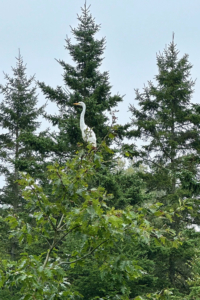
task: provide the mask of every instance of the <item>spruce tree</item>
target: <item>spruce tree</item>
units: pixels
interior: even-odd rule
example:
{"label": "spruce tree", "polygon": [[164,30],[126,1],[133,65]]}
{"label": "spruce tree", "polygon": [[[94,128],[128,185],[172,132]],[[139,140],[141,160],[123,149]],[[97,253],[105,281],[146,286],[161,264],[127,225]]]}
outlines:
{"label": "spruce tree", "polygon": [[[158,75],[155,76],[155,82],[148,82],[148,85],[144,87],[143,91],[136,90],[136,99],[139,105],[138,109],[133,105],[129,106],[132,113],[132,123],[133,128],[128,133],[129,138],[142,139],[145,143],[140,150],[129,148],[129,153],[138,156],[138,161],[148,166],[149,170],[143,177],[147,183],[149,191],[156,191],[158,197],[168,210],[172,209],[176,212],[171,227],[177,235],[183,235],[189,230],[187,226],[194,222],[195,215],[195,211],[199,204],[199,202],[190,189],[186,188],[185,178],[188,173],[197,179],[198,174],[198,168],[199,160],[198,156],[200,148],[199,131],[200,118],[199,111],[199,105],[191,103],[194,85],[194,81],[190,77],[190,71],[192,67],[188,60],[188,54],[179,59],[178,55],[179,53],[173,40],[163,52],[157,55]],[[182,247],[164,254],[159,250],[151,249],[150,258],[154,252],[154,258],[158,264],[156,274],[159,279],[162,273],[162,279],[159,284],[169,285],[182,291],[188,291],[186,280],[191,276],[191,269],[187,263],[192,257],[192,248],[195,244],[188,243],[185,239]],[[183,213],[178,212],[179,202],[187,201],[190,201],[192,210],[187,208]]]}
{"label": "spruce tree", "polygon": [[[37,102],[36,85],[34,85],[34,75],[27,79],[26,71],[26,67],[23,62],[23,59],[19,51],[17,59],[16,67],[12,68],[13,73],[12,77],[7,74],[5,74],[6,85],[0,85],[0,88],[3,98],[0,104],[0,125],[3,131],[0,136],[0,156],[1,162],[0,166],[1,170],[1,174],[5,179],[5,185],[1,190],[0,201],[2,213],[4,215],[9,207],[12,208],[14,214],[18,214],[22,212],[24,203],[17,180],[21,179],[19,172],[22,166],[24,171],[29,171],[34,164],[36,159],[35,154],[31,149],[30,145],[24,144],[21,138],[24,133],[29,134],[33,133],[39,126],[39,124],[36,120],[38,116],[42,113],[43,107],[38,109],[36,106]],[[14,238],[6,243],[6,252],[10,255],[12,260],[16,259],[17,252],[18,247]],[[30,168],[23,168],[24,164]],[[9,234],[7,231],[7,237]]]}
{"label": "spruce tree", "polygon": [[58,124],[59,130],[57,137],[57,156],[65,157],[77,148],[77,143],[83,142],[79,125],[80,112],[82,108],[74,108],[73,103],[83,101],[87,106],[86,110],[85,121],[87,125],[93,129],[97,137],[97,143],[100,143],[107,135],[107,143],[112,143],[108,136],[111,127],[108,124],[108,118],[104,113],[115,107],[123,99],[118,95],[111,96],[111,87],[109,83],[109,76],[108,72],[101,72],[100,68],[103,58],[102,56],[105,48],[105,37],[99,40],[94,37],[100,29],[100,25],[96,24],[94,19],[90,13],[89,8],[85,4],[82,10],[82,14],[78,18],[79,23],[77,28],[72,28],[72,33],[76,42],[74,43],[67,37],[65,47],[69,52],[75,64],[74,66],[62,60],[58,60],[59,64],[63,67],[64,72],[63,76],[64,82],[64,87],[58,86],[55,90],[41,81],[39,85],[47,99],[49,99],[57,104],[60,114],[58,115],[45,115],[54,125]]}

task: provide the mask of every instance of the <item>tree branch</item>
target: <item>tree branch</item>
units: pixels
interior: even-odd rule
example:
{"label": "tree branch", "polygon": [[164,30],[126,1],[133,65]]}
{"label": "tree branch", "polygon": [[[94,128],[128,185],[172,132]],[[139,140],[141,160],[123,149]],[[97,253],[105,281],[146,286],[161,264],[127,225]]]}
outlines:
{"label": "tree branch", "polygon": [[108,240],[109,239],[106,240],[101,243],[90,252],[83,256],[82,257],[70,262],[63,262],[58,265],[65,264],[71,264],[81,260],[92,254],[92,253],[104,243]]}

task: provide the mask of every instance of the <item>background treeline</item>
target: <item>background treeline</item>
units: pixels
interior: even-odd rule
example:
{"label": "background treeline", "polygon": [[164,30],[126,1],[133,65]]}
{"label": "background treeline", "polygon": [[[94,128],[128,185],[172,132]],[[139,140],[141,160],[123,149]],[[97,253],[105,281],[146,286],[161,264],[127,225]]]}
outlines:
{"label": "background treeline", "polygon": [[[100,72],[105,46],[105,38],[97,39],[96,34],[100,29],[90,12],[86,4],[82,9],[78,27],[72,29],[74,44],[69,37],[66,41],[66,48],[73,60],[73,66],[62,60],[57,60],[63,70],[63,86],[53,88],[33,77],[27,78],[26,67],[20,52],[11,76],[5,73],[5,85],[0,85],[2,100],[0,104],[0,171],[5,180],[0,196],[0,299],[25,299],[83,299],[87,300],[98,299],[200,299],[200,235],[197,229],[200,224],[199,212],[200,116],[200,105],[191,103],[195,83],[190,76],[191,65],[186,54],[180,58],[174,39],[157,57],[158,72],[153,81],[149,81],[142,91],[136,90],[136,106],[131,102],[129,109],[132,115],[130,122],[123,126],[117,123],[116,112],[117,104],[123,101],[123,97],[111,94],[111,86],[109,82],[109,72]],[[79,125],[81,108],[72,106],[74,102],[84,101],[87,107],[85,121],[96,133],[98,146],[95,150],[83,142]],[[47,114],[44,106],[37,108],[37,91],[39,87],[45,98],[57,104],[58,113]],[[41,124],[37,121],[38,117],[43,117],[51,123],[51,130],[40,131]],[[112,121],[107,117],[109,111]]]}

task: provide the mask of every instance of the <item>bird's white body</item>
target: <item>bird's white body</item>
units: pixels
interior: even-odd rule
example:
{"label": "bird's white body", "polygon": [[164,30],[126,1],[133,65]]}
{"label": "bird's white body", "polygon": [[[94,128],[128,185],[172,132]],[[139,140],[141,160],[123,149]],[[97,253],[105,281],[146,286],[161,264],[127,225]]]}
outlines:
{"label": "bird's white body", "polygon": [[79,105],[83,107],[82,114],[81,112],[80,119],[80,128],[82,133],[82,137],[84,141],[89,143],[93,145],[92,146],[96,148],[96,136],[93,130],[85,124],[84,118],[86,109],[86,106],[84,102],[80,102],[78,103],[74,103],[74,105]]}

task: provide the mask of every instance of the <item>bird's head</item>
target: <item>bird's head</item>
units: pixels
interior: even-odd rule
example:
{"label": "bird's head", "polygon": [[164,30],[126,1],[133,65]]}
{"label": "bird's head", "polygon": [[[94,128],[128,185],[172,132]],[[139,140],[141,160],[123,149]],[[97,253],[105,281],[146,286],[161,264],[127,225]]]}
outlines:
{"label": "bird's head", "polygon": [[73,103],[73,105],[81,106],[84,107],[85,103],[83,102],[79,102],[77,103]]}

